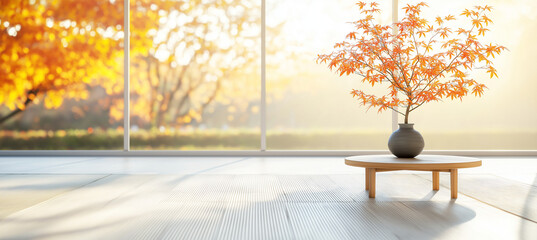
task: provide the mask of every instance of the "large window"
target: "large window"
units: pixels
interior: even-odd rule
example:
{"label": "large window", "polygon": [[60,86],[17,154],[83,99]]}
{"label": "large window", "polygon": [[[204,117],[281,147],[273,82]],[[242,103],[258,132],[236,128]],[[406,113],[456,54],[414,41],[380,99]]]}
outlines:
{"label": "large window", "polygon": [[[488,87],[482,97],[469,96],[462,101],[458,100],[444,100],[443,102],[427,104],[417,110],[411,118],[416,128],[423,134],[426,144],[426,149],[443,150],[468,150],[475,149],[492,150],[524,150],[537,148],[537,95],[533,93],[537,86],[537,79],[533,69],[534,59],[537,54],[537,48],[533,40],[537,35],[536,19],[537,1],[509,1],[505,0],[489,1],[473,1],[455,0],[453,1],[427,1],[429,7],[425,11],[424,17],[428,18],[439,15],[444,16],[478,5],[493,5],[493,11],[488,15],[495,22],[487,27],[492,30],[483,38],[485,43],[497,43],[505,46],[510,49],[495,59],[494,64],[498,71],[499,78],[488,79],[486,71],[476,71],[472,73],[475,79],[485,83]],[[420,1],[401,0],[401,8],[408,3],[414,4]],[[404,12],[400,11],[400,17]]]}
{"label": "large window", "polygon": [[121,149],[123,145],[123,118],[121,110],[123,106],[123,2],[107,0],[84,1],[70,0],[53,1],[35,0],[9,0],[1,2],[0,10],[0,149],[6,150],[31,149]]}
{"label": "large window", "polygon": [[[342,0],[333,1],[301,0],[288,1],[284,0],[267,0],[267,7],[267,110],[267,150],[293,150],[332,149],[342,150],[386,149],[388,138],[391,132],[391,112],[385,112],[380,114],[373,110],[366,112],[351,95],[350,91],[354,88],[365,87],[358,76],[342,77],[328,69],[327,64],[316,64],[317,55],[331,52],[334,44],[343,40],[348,32],[353,29],[352,21],[357,17],[358,9],[354,1]],[[385,25],[390,23],[391,4],[385,0],[380,7],[383,11],[378,17]]]}
{"label": "large window", "polygon": [[225,1],[216,0],[167,2],[155,0],[131,0],[131,96],[131,149],[220,150],[260,149],[259,109],[260,97],[260,57],[261,2],[257,0]]}
{"label": "large window", "polygon": [[[324,64],[316,64],[317,54],[330,53],[335,43],[344,39],[359,13],[355,0],[208,0],[204,1],[122,0],[81,1],[77,0],[5,0],[0,7],[0,150],[122,150],[127,136],[133,150],[385,150],[393,122],[391,112],[366,111],[349,93],[355,87],[372,92],[381,90],[364,85],[358,76],[339,77]],[[485,40],[506,46],[509,50],[494,60],[500,77],[484,81],[488,87],[483,97],[426,104],[411,114],[410,119],[426,140],[425,150],[537,150],[537,111],[537,96],[530,91],[537,88],[537,81],[532,66],[537,50],[533,40],[537,35],[536,19],[537,3],[530,1],[447,1],[429,0],[423,16],[430,18],[434,16],[452,14],[475,5],[494,5],[491,17],[494,21]],[[124,66],[124,2],[130,4],[129,53],[130,65]],[[382,12],[376,18],[384,24],[392,23],[392,0],[379,1]],[[128,79],[130,101],[128,105],[130,116],[124,116],[124,79]],[[403,16],[402,7],[418,0],[399,0],[399,19]],[[126,132],[123,128],[126,117],[131,121]],[[477,72],[476,78],[487,77]]]}

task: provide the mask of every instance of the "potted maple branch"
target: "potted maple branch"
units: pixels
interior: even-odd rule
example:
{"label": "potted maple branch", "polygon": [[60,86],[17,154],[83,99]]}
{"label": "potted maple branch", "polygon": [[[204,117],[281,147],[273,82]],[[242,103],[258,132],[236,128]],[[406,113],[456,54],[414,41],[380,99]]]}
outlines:
{"label": "potted maple branch", "polygon": [[467,27],[452,28],[447,25],[455,22],[455,16],[436,17],[434,21],[430,22],[420,16],[421,10],[428,5],[422,2],[404,7],[405,15],[400,22],[389,25],[382,25],[375,22],[374,14],[381,11],[376,2],[367,3],[357,2],[363,18],[352,23],[356,28],[346,36],[346,41],[335,44],[333,53],[319,55],[317,61],[323,63],[328,63],[329,68],[343,75],[355,74],[362,77],[362,82],[366,82],[373,86],[386,86],[388,94],[380,96],[365,93],[358,89],[352,89],[351,94],[359,100],[362,105],[377,108],[379,112],[390,109],[405,117],[404,123],[399,124],[400,128],[391,135],[388,144],[390,151],[398,157],[413,158],[423,151],[424,141],[420,134],[413,129],[413,124],[409,122],[409,114],[427,102],[440,100],[444,98],[461,99],[470,93],[481,97],[486,86],[472,78],[469,72],[475,69],[485,69],[491,77],[498,76],[491,60],[507,48],[496,44],[483,44],[479,38],[490,30],[486,28],[492,21],[485,15],[493,8],[489,6],[476,6],[472,9],[465,9],[460,15],[462,19],[470,22]]}

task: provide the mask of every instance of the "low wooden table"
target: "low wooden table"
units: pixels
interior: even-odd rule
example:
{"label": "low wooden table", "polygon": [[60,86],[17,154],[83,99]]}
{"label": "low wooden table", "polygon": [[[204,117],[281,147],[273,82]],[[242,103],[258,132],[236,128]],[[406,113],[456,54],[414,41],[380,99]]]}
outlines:
{"label": "low wooden table", "polygon": [[415,158],[398,158],[392,155],[364,155],[362,156],[353,156],[345,158],[345,164],[351,166],[360,167],[364,167],[366,172],[365,181],[365,186],[366,190],[369,190],[369,198],[375,198],[376,192],[376,173],[379,172],[403,170],[426,171],[432,171],[433,186],[433,190],[439,190],[439,172],[450,172],[451,198],[456,199],[458,191],[458,168],[468,168],[481,166],[482,162],[480,159],[468,157],[433,155],[420,155]]}

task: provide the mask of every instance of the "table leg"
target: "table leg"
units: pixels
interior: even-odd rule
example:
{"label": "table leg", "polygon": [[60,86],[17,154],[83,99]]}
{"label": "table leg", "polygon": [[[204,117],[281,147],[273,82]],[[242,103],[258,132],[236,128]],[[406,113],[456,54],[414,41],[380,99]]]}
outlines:
{"label": "table leg", "polygon": [[370,168],[366,168],[365,171],[365,189],[368,190],[369,190],[370,181],[369,177],[370,179]]}
{"label": "table leg", "polygon": [[458,194],[458,169],[450,169],[450,179],[451,193],[451,197],[452,199],[456,199]]}
{"label": "table leg", "polygon": [[375,168],[371,168],[370,171],[369,176],[370,174],[370,180],[369,194],[369,198],[375,198],[376,192],[376,174],[376,170]]}
{"label": "table leg", "polygon": [[439,171],[432,171],[432,176],[433,186],[433,190],[439,190]]}

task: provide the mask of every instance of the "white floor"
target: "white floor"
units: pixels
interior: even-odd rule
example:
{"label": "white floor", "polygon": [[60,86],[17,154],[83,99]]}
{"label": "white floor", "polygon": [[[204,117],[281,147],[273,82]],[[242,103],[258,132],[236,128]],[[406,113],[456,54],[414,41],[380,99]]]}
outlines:
{"label": "white floor", "polygon": [[0,157],[0,239],[530,239],[537,240],[537,158],[525,157],[483,158],[483,166],[475,169],[463,169],[459,171],[459,199],[450,200],[448,175],[441,175],[441,191],[431,191],[431,176],[422,172],[397,172],[379,173],[377,179],[377,199],[369,199],[365,190],[363,169],[345,166],[341,157],[270,157],[131,157],[127,158],[85,157]]}

